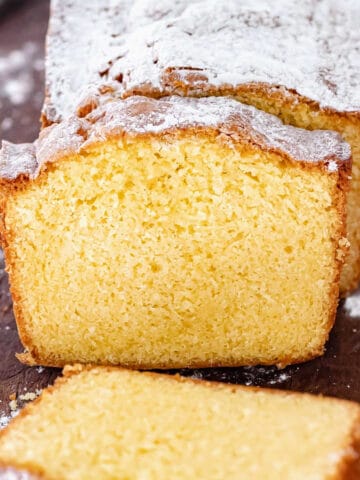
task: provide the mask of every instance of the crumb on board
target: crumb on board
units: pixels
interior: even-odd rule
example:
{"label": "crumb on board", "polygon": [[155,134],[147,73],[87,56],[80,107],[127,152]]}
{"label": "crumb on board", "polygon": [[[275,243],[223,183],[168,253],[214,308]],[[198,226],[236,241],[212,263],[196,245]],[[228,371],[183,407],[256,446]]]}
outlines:
{"label": "crumb on board", "polygon": [[17,397],[15,392],[9,395],[9,404],[8,404],[10,412],[8,415],[4,414],[0,416],[0,430],[6,427],[12,419],[12,418],[16,417],[22,408],[27,402],[35,400],[41,393],[42,391],[41,389],[37,389],[33,392],[27,392],[24,394],[22,394]]}

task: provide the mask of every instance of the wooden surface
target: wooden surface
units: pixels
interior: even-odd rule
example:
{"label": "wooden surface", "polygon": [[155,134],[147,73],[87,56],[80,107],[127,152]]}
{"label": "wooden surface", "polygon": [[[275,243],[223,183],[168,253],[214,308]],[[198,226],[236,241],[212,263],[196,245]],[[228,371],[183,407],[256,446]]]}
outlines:
{"label": "wooden surface", "polygon": [[[0,13],[0,137],[16,142],[32,141],[36,136],[39,128],[38,119],[43,96],[43,49],[48,13],[48,2],[44,0],[27,0],[10,10]],[[339,306],[336,324],[327,347],[326,353],[322,358],[297,366],[291,366],[281,371],[273,367],[252,367],[182,371],[181,374],[228,382],[319,393],[360,401],[360,290]],[[40,389],[52,382],[61,371],[54,369],[44,369],[25,367],[15,359],[15,352],[22,352],[13,316],[7,278],[1,257],[0,266],[0,418],[9,414],[9,396],[15,393],[17,396]]]}

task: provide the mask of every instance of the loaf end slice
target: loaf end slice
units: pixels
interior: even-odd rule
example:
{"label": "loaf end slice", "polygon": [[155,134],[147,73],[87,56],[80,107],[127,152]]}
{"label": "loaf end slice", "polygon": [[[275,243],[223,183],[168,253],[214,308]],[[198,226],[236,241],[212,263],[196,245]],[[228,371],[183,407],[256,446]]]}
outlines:
{"label": "loaf end slice", "polygon": [[4,468],[31,472],[36,478],[73,480],[123,478],[133,479],[143,477],[150,479],[238,479],[240,471],[243,478],[272,480],[276,478],[298,480],[313,478],[321,480],[354,480],[359,478],[359,406],[345,401],[300,394],[204,382],[157,374],[143,373],[107,367],[89,368],[72,367],[55,384],[44,391],[39,399],[28,405],[0,436],[0,462]]}

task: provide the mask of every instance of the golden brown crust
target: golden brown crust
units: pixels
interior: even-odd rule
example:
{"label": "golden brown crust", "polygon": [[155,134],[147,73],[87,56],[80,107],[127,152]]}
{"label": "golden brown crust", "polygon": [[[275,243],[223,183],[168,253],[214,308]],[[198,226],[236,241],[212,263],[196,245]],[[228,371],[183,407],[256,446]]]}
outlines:
{"label": "golden brown crust", "polygon": [[334,198],[334,204],[337,208],[339,217],[337,237],[333,239],[334,247],[334,260],[336,265],[330,293],[330,305],[329,318],[327,326],[328,331],[328,335],[325,341],[327,341],[336,318],[336,314],[339,300],[339,287],[342,268],[348,252],[349,244],[346,239],[346,231],[347,213],[346,196],[349,190],[349,172],[341,172],[339,178],[333,198]]}
{"label": "golden brown crust", "polygon": [[[30,335],[28,335],[23,327],[25,323],[22,316],[18,326],[18,330],[23,329],[22,333],[20,337],[24,346],[26,346],[26,351],[22,353],[17,353],[16,356],[20,362],[28,366],[42,366],[60,368],[64,368],[64,361],[58,358],[49,356],[45,358],[40,355],[37,350]],[[132,370],[139,370],[143,371],[156,369],[157,370],[164,370],[186,368],[194,369],[220,367],[223,368],[239,367],[239,363],[230,361],[224,362],[223,360],[219,361],[213,360],[211,363],[207,362],[198,362],[185,365],[183,364],[172,364],[166,363],[162,364],[156,363],[156,365],[142,362],[141,364],[134,363],[132,364],[123,364],[119,367]],[[314,359],[320,356],[324,353],[324,345],[328,338],[331,329],[336,318],[329,316],[329,321],[327,325],[329,329],[326,333],[325,337],[321,340],[321,345],[306,356],[298,357],[285,356],[275,364],[279,369],[283,369],[289,365],[303,363]],[[254,360],[249,360],[245,366],[258,366],[260,361]],[[98,364],[104,367],[116,367],[116,365],[103,361]],[[261,365],[268,366],[274,365],[274,362],[261,361]],[[336,297],[336,302],[333,310],[336,314],[336,308],[338,301],[338,297]]]}

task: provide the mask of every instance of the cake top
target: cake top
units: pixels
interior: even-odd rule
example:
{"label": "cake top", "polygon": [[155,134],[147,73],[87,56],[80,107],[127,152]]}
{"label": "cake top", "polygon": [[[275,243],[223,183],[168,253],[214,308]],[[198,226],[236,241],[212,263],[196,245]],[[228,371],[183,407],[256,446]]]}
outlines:
{"label": "cake top", "polygon": [[349,166],[351,156],[350,147],[337,133],[321,130],[309,131],[285,125],[276,117],[227,97],[214,97],[196,98],[175,96],[162,98],[158,100],[146,97],[134,96],[123,100],[112,101],[101,105],[83,118],[73,115],[59,124],[55,124],[43,130],[38,140],[33,144],[14,145],[4,141],[0,155],[0,178],[12,180],[23,174],[31,178],[36,177],[44,164],[55,161],[60,157],[73,153],[78,153],[92,145],[112,137],[119,138],[124,135],[172,134],[178,131],[194,129],[198,132],[202,129],[206,132],[214,131],[218,140],[233,146],[240,143],[277,153],[292,160],[308,163],[323,163],[329,171],[336,171],[340,166]]}
{"label": "cake top", "polygon": [[258,83],[295,92],[325,108],[347,112],[360,110],[360,31],[358,23],[360,16],[360,2],[356,0],[276,0],[225,0],[107,0],[103,2],[83,2],[79,0],[53,0],[48,41],[47,76],[47,100],[43,112],[50,122],[58,121],[74,111],[74,106],[91,92],[108,91],[123,96],[135,93],[157,95],[213,93],[242,85]]}

